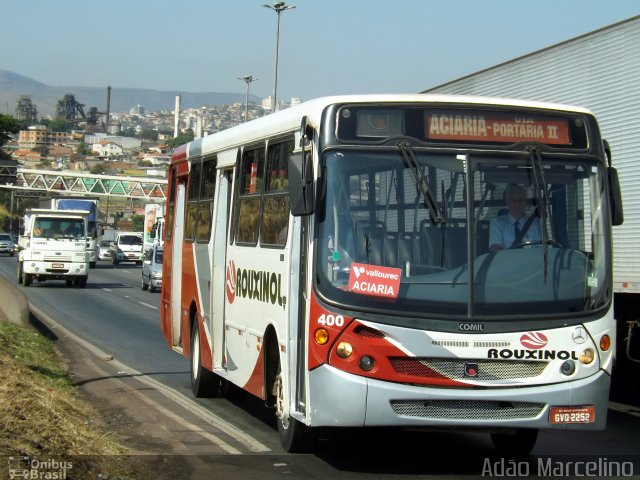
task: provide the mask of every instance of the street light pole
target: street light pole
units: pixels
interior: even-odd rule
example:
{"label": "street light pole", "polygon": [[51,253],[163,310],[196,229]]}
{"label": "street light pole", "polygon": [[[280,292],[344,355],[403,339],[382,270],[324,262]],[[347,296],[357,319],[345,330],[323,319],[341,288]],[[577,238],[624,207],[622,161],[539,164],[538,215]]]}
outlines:
{"label": "street light pole", "polygon": [[282,11],[290,9],[297,8],[292,5],[288,5],[283,2],[276,2],[271,5],[265,4],[262,6],[275,11],[277,15],[276,38],[275,60],[274,75],[274,81],[272,101],[272,112],[275,112],[277,108],[277,89],[278,67],[279,38],[280,20],[280,15]]}
{"label": "street light pole", "polygon": [[254,79],[252,75],[246,75],[242,77],[237,78],[247,83],[247,87],[245,99],[245,117],[244,121],[246,122],[248,119],[248,99],[250,84],[254,81],[260,80],[256,78],[255,77]]}

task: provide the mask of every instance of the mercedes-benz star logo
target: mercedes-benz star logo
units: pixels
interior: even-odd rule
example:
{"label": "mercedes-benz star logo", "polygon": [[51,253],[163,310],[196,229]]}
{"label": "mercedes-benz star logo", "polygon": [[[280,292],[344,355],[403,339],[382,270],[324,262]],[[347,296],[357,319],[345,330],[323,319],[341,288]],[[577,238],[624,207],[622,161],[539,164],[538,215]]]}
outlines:
{"label": "mercedes-benz star logo", "polygon": [[580,326],[576,327],[572,335],[572,338],[575,343],[580,344],[581,344],[587,341],[587,334],[584,328]]}

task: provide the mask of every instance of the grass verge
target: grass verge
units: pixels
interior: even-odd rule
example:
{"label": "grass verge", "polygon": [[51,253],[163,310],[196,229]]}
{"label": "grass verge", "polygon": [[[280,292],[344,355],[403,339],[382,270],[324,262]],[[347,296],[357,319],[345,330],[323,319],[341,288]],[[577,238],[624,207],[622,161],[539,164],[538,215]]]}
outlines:
{"label": "grass verge", "polygon": [[[48,459],[72,459],[71,478],[141,478],[123,459],[127,449],[108,437],[98,415],[78,393],[51,341],[35,331],[11,324],[0,322],[0,455],[35,458],[41,461]],[[3,462],[0,471],[7,465]]]}

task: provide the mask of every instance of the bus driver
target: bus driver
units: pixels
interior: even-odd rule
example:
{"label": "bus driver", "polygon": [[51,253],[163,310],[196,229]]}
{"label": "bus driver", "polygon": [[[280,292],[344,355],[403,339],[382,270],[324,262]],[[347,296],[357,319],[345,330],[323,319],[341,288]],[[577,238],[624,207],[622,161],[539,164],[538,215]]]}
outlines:
{"label": "bus driver", "polygon": [[490,226],[489,249],[492,252],[496,252],[505,248],[509,248],[528,241],[540,241],[541,235],[539,218],[534,215],[527,216],[525,211],[527,202],[526,191],[523,187],[518,184],[513,183],[508,186],[505,193],[505,199],[508,213],[499,216],[491,220]]}

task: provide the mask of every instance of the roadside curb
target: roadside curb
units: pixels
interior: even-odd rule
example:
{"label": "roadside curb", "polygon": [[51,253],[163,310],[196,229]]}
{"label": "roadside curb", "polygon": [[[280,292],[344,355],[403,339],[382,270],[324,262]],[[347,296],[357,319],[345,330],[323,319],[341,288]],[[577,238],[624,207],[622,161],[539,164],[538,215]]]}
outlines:
{"label": "roadside curb", "polygon": [[9,279],[3,275],[0,275],[0,320],[15,324],[29,328],[33,328],[29,320],[29,303],[24,293]]}

